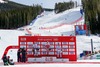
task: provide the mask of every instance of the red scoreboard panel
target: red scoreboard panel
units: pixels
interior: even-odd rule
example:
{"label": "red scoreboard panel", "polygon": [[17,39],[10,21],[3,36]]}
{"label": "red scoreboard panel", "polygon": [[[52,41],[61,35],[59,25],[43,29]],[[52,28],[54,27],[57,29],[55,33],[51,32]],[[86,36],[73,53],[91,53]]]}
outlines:
{"label": "red scoreboard panel", "polygon": [[[19,36],[19,47],[21,48],[25,47],[23,48],[26,48],[27,54],[27,58],[32,57],[30,58],[34,57],[34,54],[32,50],[33,48],[34,42],[37,43],[38,49],[38,56],[36,57],[45,57],[46,56],[51,57],[64,58],[68,58],[70,62],[71,61],[76,61],[77,60],[76,45],[76,37],[74,36]],[[57,55],[57,51],[56,47],[58,46],[58,42],[61,49],[61,53],[62,57],[58,57]],[[47,47],[50,48],[49,52],[48,50],[48,55],[47,52],[47,48],[46,49],[47,42],[51,45]]]}

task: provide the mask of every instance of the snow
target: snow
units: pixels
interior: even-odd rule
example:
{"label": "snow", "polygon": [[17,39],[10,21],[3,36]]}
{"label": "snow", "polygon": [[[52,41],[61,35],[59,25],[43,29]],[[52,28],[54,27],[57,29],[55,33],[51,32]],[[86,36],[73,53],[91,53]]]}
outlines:
{"label": "snow", "polygon": [[7,3],[5,1],[1,0],[0,1],[0,3]]}
{"label": "snow", "polygon": [[[80,49],[87,50],[91,51],[91,38],[93,41],[93,47],[94,47],[98,48],[94,50],[97,51],[100,49],[100,37],[95,36],[91,35],[93,36],[77,36],[77,44],[81,44],[76,46],[78,47],[76,48],[83,47],[77,50],[78,51],[82,50]],[[79,53],[80,53],[80,52],[79,51]]]}
{"label": "snow", "polygon": [[[36,25],[43,27],[47,27],[54,26],[60,24],[64,24],[62,23],[68,24],[72,23],[77,19],[81,17],[81,15],[79,7],[75,9],[70,9],[61,13],[57,14],[52,14],[51,16],[51,14],[44,16],[43,17],[38,19],[38,20],[35,21],[34,25],[35,25],[38,26]],[[76,11],[75,12],[75,10],[76,10]],[[70,19],[70,17],[71,17],[71,18]],[[45,20],[45,21],[44,22],[44,20]],[[49,23],[49,24],[48,25],[48,23]]]}
{"label": "snow", "polygon": [[[22,27],[16,30],[2,30],[1,28],[0,33],[0,38],[1,36],[0,43],[0,58],[2,58],[3,53],[7,46],[12,45],[18,45],[18,36],[19,36],[31,33],[33,35],[49,36],[61,36],[63,34],[64,36],[75,35],[74,29],[74,25],[80,24],[84,24],[84,18],[81,14],[80,11],[80,7],[75,8],[71,9],[70,9],[58,14],[56,14],[53,12],[47,12],[47,14],[45,10],[44,14],[43,12],[41,17],[37,17],[37,19],[30,25],[28,25],[24,27]],[[95,47],[97,48],[93,51],[98,51],[100,48],[100,37],[93,35],[88,36],[82,35],[78,35],[76,36],[77,52],[77,56],[80,56],[78,55],[84,51],[82,50],[87,50],[91,51],[91,39],[93,39],[93,47]],[[92,65],[90,64],[52,64],[54,65],[50,64],[29,64],[25,65],[21,65],[25,67],[30,66],[39,66],[37,67],[42,66],[48,67],[46,66],[55,67],[53,66],[58,67],[64,66],[62,67],[70,66],[72,67],[73,66],[75,67],[75,65],[84,67],[85,65],[85,67],[89,66],[93,67],[95,66],[99,66],[99,64]],[[9,50],[7,55],[10,56],[11,56],[12,60],[13,58],[15,62],[17,61],[17,57],[16,56],[17,50],[11,49],[13,50]],[[76,62],[100,62],[100,60],[79,60]],[[14,67],[20,67],[20,65],[14,65]],[[1,60],[0,60],[1,63],[3,61]],[[78,19],[80,20],[76,21]],[[0,67],[2,66],[3,67],[2,64]],[[28,29],[31,28],[30,30]],[[22,29],[24,30],[19,30]],[[78,18],[82,18],[80,19]],[[12,65],[11,67],[13,67]],[[1,1],[3,0],[0,0]]]}
{"label": "snow", "polygon": [[[93,65],[89,64],[62,64],[64,63],[58,64],[59,63],[53,64],[45,64],[41,63],[43,64],[40,63],[38,64],[28,64],[20,65],[8,66],[11,67],[22,67],[20,66],[27,67],[90,67],[88,66],[95,67],[99,67],[100,65],[100,64],[91,64]],[[6,67],[4,66],[0,66],[1,67]]]}
{"label": "snow", "polygon": [[20,31],[14,30],[0,30],[0,38],[1,36],[0,43],[0,58],[1,58],[4,52],[4,51],[7,47],[8,46],[13,45],[17,45],[18,43],[18,36],[24,35],[24,33]]}

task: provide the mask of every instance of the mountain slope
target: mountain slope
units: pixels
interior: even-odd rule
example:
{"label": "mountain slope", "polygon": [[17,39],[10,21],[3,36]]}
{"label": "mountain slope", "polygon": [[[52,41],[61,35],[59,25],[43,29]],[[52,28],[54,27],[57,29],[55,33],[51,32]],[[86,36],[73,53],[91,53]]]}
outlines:
{"label": "mountain slope", "polygon": [[29,7],[28,6],[20,4],[10,1],[6,2],[8,3],[0,3],[0,10],[8,10],[21,8],[25,7]]}
{"label": "mountain slope", "polygon": [[0,3],[5,3],[5,1],[1,0],[0,1]]}
{"label": "mountain slope", "polygon": [[[35,23],[32,24],[34,25],[30,25],[23,27],[22,26],[23,30],[0,30],[0,38],[1,36],[0,43],[0,53],[1,51],[0,58],[1,58],[4,51],[7,46],[12,45],[18,45],[18,36],[22,36],[28,33],[26,30],[27,30],[32,33],[33,36],[37,34],[40,34],[40,36],[54,36],[52,35],[56,36],[60,36],[65,33],[66,33],[68,34],[63,36],[68,36],[74,32],[74,24],[79,24],[77,23],[82,24],[82,20],[84,20],[84,18],[79,21],[69,25],[69,24],[62,25],[57,27],[55,26],[58,25],[58,23],[61,24],[63,23],[63,19],[60,19],[59,21],[59,17],[63,16],[64,18],[68,18],[68,20],[66,20],[65,20],[67,24],[67,22],[68,21],[69,21],[69,23],[76,20],[77,19],[81,17],[81,16],[80,12],[77,13],[79,14],[75,15],[75,12],[78,10],[79,11],[79,7],[77,10],[77,8],[74,9],[65,11],[64,13],[57,14],[51,13],[47,15],[45,15],[36,19]],[[82,35],[84,36],[78,35],[80,36],[76,36],[77,52],[77,57],[82,51],[87,50],[91,50],[91,44],[90,40],[93,39],[93,43],[94,47],[96,47],[95,51],[96,50],[99,50],[100,48],[100,37],[95,36],[91,35],[92,36],[88,36]],[[11,51],[10,49],[7,55],[10,56],[11,56],[12,59],[14,59],[14,61],[17,61],[17,56],[16,58],[17,52],[16,54],[17,50],[15,51],[12,49]],[[54,26],[56,27],[55,28],[49,29],[51,28],[47,29],[41,29],[41,27],[45,27],[46,28],[51,27]],[[64,15],[69,15],[70,17],[70,18],[67,16]],[[58,20],[57,21],[56,23],[54,19]],[[71,19],[70,22],[69,20],[70,19]],[[45,12],[44,14],[46,14]]]}
{"label": "mountain slope", "polygon": [[0,3],[0,29],[16,29],[16,28],[24,26],[30,23],[31,20],[35,18],[38,14],[42,12],[42,7],[38,5],[29,6],[20,4],[10,1],[6,2],[8,3]]}

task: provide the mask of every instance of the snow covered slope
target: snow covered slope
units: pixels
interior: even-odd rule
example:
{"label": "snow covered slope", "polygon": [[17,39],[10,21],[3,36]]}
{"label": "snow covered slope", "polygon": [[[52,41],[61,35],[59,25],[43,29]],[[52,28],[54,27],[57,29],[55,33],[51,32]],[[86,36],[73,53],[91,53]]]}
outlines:
{"label": "snow covered slope", "polygon": [[[51,14],[44,16],[40,18],[37,18],[39,19],[35,21],[34,26],[38,26],[47,27],[51,26],[49,27],[61,24],[70,24],[75,23],[80,21],[77,20],[82,20],[83,18],[80,12],[80,7],[78,7],[76,8],[70,9],[58,14],[54,14],[53,11]],[[49,23],[49,24],[48,25],[48,23]]]}
{"label": "snow covered slope", "polygon": [[0,30],[0,58],[2,58],[2,56],[4,52],[4,51],[8,46],[13,45],[18,45],[18,36],[24,35],[24,33],[16,30]]}
{"label": "snow covered slope", "polygon": [[[56,14],[53,12],[50,13],[46,15],[45,14],[41,17],[37,18],[36,19],[34,22],[34,24],[29,27],[33,29],[37,28],[42,30],[49,31],[49,33],[54,33],[54,35],[58,35],[56,34],[60,35],[66,32],[68,33],[69,31],[70,33],[66,35],[74,34],[74,25],[79,24],[84,24],[84,18],[80,12],[80,7],[78,7],[76,8],[70,9],[58,14]],[[34,30],[30,31],[34,33],[37,32],[36,30],[32,31]],[[44,33],[42,32],[39,33],[42,35],[44,35]],[[46,35],[48,35],[47,33]]]}
{"label": "snow covered slope", "polygon": [[0,3],[7,3],[5,1],[1,0],[0,1]]}
{"label": "snow covered slope", "polygon": [[[20,28],[17,30],[0,30],[0,38],[1,36],[0,43],[0,58],[1,58],[6,47],[10,45],[18,45],[18,36],[24,35],[27,34],[37,35],[46,36],[61,36],[63,34],[64,36],[75,35],[74,30],[74,25],[79,24],[84,24],[84,18],[81,14],[80,11],[80,7],[75,8],[71,9],[70,9],[58,14],[56,14],[53,12],[41,14],[43,15],[41,17],[37,17],[37,19],[30,25],[28,25],[24,27]],[[99,50],[100,48],[100,37],[95,36],[91,35],[93,36],[88,36],[82,35],[84,36],[76,36],[77,40],[76,38],[77,42],[76,41],[77,45],[77,55],[78,55],[84,50],[91,50],[90,38],[91,39],[93,39],[94,43],[93,42],[94,47],[96,47],[95,51],[96,50]],[[14,50],[10,50],[7,55],[13,56],[12,57],[13,59],[16,59],[16,54],[17,56],[16,52],[18,51]],[[24,30],[19,30],[22,29]],[[17,60],[13,60],[15,61]]]}

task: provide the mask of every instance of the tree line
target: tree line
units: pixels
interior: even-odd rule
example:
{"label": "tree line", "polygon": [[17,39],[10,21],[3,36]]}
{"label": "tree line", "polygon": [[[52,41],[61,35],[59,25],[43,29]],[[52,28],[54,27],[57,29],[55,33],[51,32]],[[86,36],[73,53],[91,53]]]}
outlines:
{"label": "tree line", "polygon": [[[17,5],[16,7],[14,3],[13,5],[8,7],[7,3],[5,7],[5,4],[1,4],[0,5],[2,5],[2,8],[0,8],[0,29],[16,29],[16,28],[24,26],[30,24],[31,21],[35,18],[37,18],[35,17],[43,11],[42,7],[38,5],[28,6],[22,6],[24,5],[20,6],[22,5],[19,6],[19,4],[15,4]],[[6,6],[6,10],[5,8]]]}
{"label": "tree line", "polygon": [[100,35],[100,0],[82,0],[82,3],[85,15],[85,21],[88,26],[88,28],[91,32],[93,34],[99,33]]}
{"label": "tree line", "polygon": [[72,8],[75,6],[77,6],[77,2],[75,1],[76,2],[70,1],[68,2],[60,2],[55,4],[55,13],[59,13]]}

